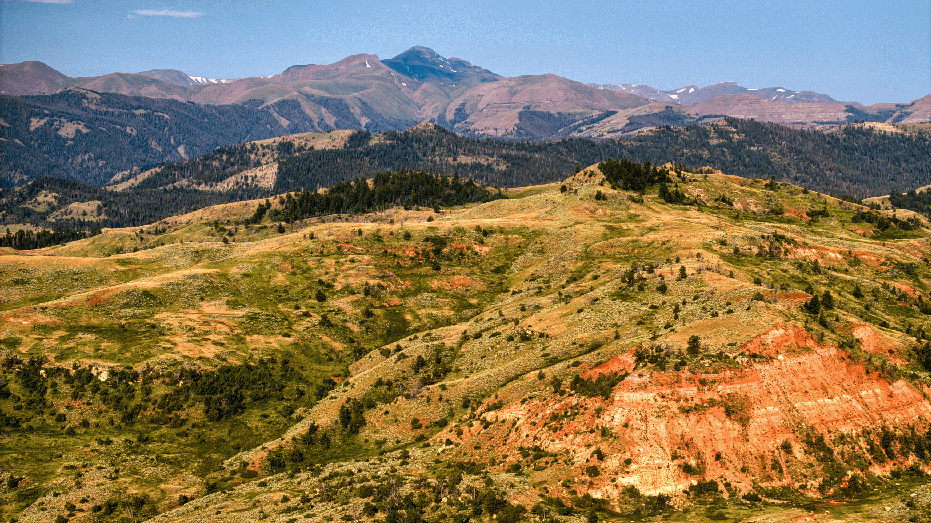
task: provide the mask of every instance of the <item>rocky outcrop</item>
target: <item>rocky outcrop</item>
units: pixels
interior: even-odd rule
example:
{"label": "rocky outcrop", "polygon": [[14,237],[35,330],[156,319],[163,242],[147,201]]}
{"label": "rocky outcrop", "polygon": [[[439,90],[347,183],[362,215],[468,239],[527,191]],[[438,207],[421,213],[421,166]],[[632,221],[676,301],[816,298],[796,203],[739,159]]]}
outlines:
{"label": "rocky outcrop", "polygon": [[[595,497],[618,498],[624,486],[633,485],[646,494],[676,494],[702,478],[730,485],[735,495],[760,486],[798,486],[825,491],[845,486],[844,480],[818,473],[836,457],[849,477],[917,462],[927,469],[927,458],[920,460],[901,445],[895,463],[881,451],[875,459],[882,431],[905,434],[915,430],[923,438],[931,418],[931,407],[925,394],[902,379],[890,380],[876,372],[870,372],[841,348],[820,345],[800,326],[780,325],[751,340],[742,349],[745,365],[712,370],[686,369],[676,372],[636,371],[618,384],[608,399],[590,398],[570,392],[501,407],[482,416],[482,426],[464,434],[462,449],[482,448],[482,454],[471,457],[480,460],[490,454],[506,463],[519,462],[518,449],[537,447],[564,458],[546,469],[578,484]],[[628,352],[582,375],[592,378],[610,372],[631,370],[632,355]],[[830,449],[827,455],[817,443],[823,435]]]}

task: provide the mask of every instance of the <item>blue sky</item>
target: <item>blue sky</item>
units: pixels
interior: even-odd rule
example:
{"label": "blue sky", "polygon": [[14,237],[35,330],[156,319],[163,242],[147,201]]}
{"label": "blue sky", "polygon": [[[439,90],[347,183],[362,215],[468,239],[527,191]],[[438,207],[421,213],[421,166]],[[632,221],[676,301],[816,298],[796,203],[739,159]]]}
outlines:
{"label": "blue sky", "polygon": [[346,0],[333,2],[300,2],[185,0],[0,0],[0,64],[37,59],[72,77],[161,68],[177,68],[194,75],[222,78],[275,74],[293,64],[330,63],[352,54],[371,53],[387,59],[415,45],[425,45],[445,56],[461,58],[506,76],[552,73],[583,82],[647,84],[662,89],[735,81],[748,87],[776,86],[827,93],[838,99],[864,103],[909,101],[931,93],[931,7],[929,0],[820,1],[720,0],[579,1],[575,2],[484,0],[439,2]]}

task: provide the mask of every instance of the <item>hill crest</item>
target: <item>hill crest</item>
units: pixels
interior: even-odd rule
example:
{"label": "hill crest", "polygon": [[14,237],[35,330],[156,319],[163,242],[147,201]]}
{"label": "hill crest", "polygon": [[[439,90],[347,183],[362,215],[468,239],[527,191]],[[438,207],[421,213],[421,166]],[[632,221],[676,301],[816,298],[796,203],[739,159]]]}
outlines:
{"label": "hill crest", "polygon": [[[519,509],[619,517],[758,517],[809,517],[794,501],[843,500],[843,509],[906,520],[927,507],[926,480],[907,475],[930,472],[927,445],[931,412],[928,364],[921,361],[928,323],[919,298],[929,282],[922,268],[929,256],[927,224],[906,221],[794,186],[675,167],[670,171],[621,161],[606,179],[583,171],[552,186],[516,188],[504,199],[456,208],[393,207],[372,212],[278,222],[294,194],[201,211],[32,253],[4,252],[0,272],[9,283],[2,331],[5,385],[18,397],[42,383],[43,412],[31,404],[3,411],[32,427],[18,448],[32,456],[15,474],[43,484],[69,482],[68,492],[50,490],[22,501],[3,491],[26,519],[65,509],[65,503],[108,506],[115,515],[144,512],[161,520],[288,518],[296,512],[337,519],[368,502],[376,514],[395,509],[377,496],[400,484],[424,504],[400,509],[438,520],[469,515],[479,506],[488,520],[501,520]],[[636,191],[612,184],[637,182],[646,170],[658,177]],[[106,456],[101,475],[86,473],[72,486],[74,470],[90,470]],[[118,494],[139,500],[133,507],[110,502]],[[9,428],[0,437],[11,441],[27,429]],[[66,420],[38,423],[48,409]],[[889,502],[916,493],[912,506]],[[79,415],[63,407],[75,400],[83,405]],[[146,458],[169,451],[179,459]],[[153,468],[166,480],[153,486]],[[55,438],[53,452],[40,438]]]}

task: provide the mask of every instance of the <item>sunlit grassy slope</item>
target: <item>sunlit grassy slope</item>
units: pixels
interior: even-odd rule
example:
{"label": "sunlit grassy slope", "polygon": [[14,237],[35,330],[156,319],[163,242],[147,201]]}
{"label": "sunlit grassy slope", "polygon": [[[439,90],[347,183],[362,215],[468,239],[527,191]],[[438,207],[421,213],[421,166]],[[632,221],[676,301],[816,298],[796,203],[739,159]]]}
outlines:
{"label": "sunlit grassy slope", "polygon": [[643,194],[614,190],[592,167],[559,184],[510,191],[508,199],[455,209],[399,209],[359,216],[332,216],[284,225],[244,225],[260,202],[231,203],[133,229],[108,230],[99,236],[38,252],[0,252],[0,475],[0,515],[27,521],[113,521],[154,517],[159,521],[462,520],[584,520],[594,518],[748,519],[788,521],[815,511],[839,520],[906,519],[928,510],[928,404],[929,272],[931,246],[926,222],[864,212],[862,207],[788,185],[687,171],[671,175],[686,204],[666,204],[652,187]]}

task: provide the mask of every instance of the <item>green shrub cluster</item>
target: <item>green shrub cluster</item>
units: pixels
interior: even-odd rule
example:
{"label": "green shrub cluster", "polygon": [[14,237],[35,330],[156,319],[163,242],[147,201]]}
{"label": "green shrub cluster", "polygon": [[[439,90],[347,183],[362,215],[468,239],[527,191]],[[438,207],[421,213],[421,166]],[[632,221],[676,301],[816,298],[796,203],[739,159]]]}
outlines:
{"label": "green shrub cluster", "polygon": [[588,397],[594,397],[599,396],[606,400],[610,397],[611,393],[616,385],[625,379],[630,373],[612,373],[608,374],[601,374],[595,378],[583,378],[577,374],[571,381],[569,385],[570,390],[578,394]]}

